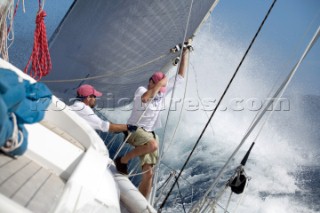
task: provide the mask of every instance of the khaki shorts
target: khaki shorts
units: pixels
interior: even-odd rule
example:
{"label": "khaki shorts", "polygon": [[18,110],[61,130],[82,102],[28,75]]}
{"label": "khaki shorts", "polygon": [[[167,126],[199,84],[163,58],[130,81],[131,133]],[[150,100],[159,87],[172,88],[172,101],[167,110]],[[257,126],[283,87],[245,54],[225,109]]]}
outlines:
{"label": "khaki shorts", "polygon": [[[127,142],[132,145],[136,147],[139,146],[141,146],[154,139],[154,134],[155,136],[156,141],[159,145],[159,139],[157,135],[152,133],[153,132],[148,132],[142,129],[143,128],[138,128],[136,131],[131,134]],[[145,164],[155,165],[157,163],[158,157],[158,150],[154,151],[154,152],[140,156],[141,166],[142,166]]]}

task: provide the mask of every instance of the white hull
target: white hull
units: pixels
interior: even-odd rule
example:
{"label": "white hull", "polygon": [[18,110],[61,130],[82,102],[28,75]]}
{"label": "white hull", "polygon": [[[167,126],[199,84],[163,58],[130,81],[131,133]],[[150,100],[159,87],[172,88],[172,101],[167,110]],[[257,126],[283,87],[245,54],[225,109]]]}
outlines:
{"label": "white hull", "polygon": [[[106,212],[110,213],[117,212],[156,212],[154,210],[127,177],[122,176],[116,172],[113,162],[109,157],[109,153],[100,137],[97,134],[86,122],[75,113],[68,109],[66,105],[53,96],[52,102],[47,111],[43,120],[39,123],[25,126],[29,132],[28,145],[28,149],[25,155],[26,157],[58,177],[65,183],[62,193],[54,200],[48,201],[52,206],[45,206],[45,209],[38,208],[30,210],[7,196],[1,195],[7,193],[0,191],[0,212],[29,212],[29,210],[33,212],[51,211],[52,212]],[[0,67],[11,69],[27,80],[35,81],[8,63],[0,59]],[[120,196],[121,202],[126,207],[120,207]]]}

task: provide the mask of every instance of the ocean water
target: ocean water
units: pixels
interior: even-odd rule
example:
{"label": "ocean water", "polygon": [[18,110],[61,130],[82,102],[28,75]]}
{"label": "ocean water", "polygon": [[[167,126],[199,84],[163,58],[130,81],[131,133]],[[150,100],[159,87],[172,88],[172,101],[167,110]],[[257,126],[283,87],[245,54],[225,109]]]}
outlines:
{"label": "ocean water", "polygon": [[[320,144],[320,117],[318,111],[320,104],[319,87],[313,88],[319,78],[312,73],[312,68],[319,68],[319,62],[313,62],[316,53],[312,52],[283,95],[282,106],[274,106],[275,110],[263,127],[265,117],[228,165],[224,174],[218,182],[218,187],[208,195],[213,198],[234,172],[252,142],[256,142],[245,168],[247,174],[251,179],[243,196],[233,195],[228,210],[229,212],[280,213],[295,212],[312,213],[320,211],[320,185],[318,180],[320,173]],[[179,182],[179,190],[177,186],[165,206],[162,212],[184,212],[184,208],[188,210],[196,201],[200,199],[215,180],[216,176],[245,134],[262,103],[275,91],[303,51],[293,51],[296,44],[307,44],[308,36],[302,42],[298,39],[292,41],[289,37],[296,37],[296,33],[282,31],[281,21],[277,20],[277,25],[269,23],[264,30],[240,70],[238,75],[196,149]],[[170,111],[168,125],[157,132],[163,140],[165,153],[160,168],[158,188],[163,189],[163,196],[169,190],[163,185],[172,172],[179,172],[212,111],[214,104],[220,97],[245,51],[261,19],[257,19],[253,28],[245,28],[250,20],[246,20],[241,23],[225,24],[223,12],[225,4],[221,3],[207,23],[203,27],[194,40],[195,51],[191,54],[191,62],[186,83],[175,96],[186,98],[179,104],[177,110]],[[15,19],[15,40],[10,49],[10,61],[23,70],[31,52],[33,40],[34,20],[37,9],[37,2],[25,1],[27,14],[23,14],[21,4]],[[72,1],[46,1],[45,8],[47,12],[46,22],[48,37],[51,35]],[[114,122],[124,123],[129,114],[109,111],[106,116]],[[221,213],[227,202],[230,191],[228,189],[220,200],[216,210]],[[276,26],[277,31],[281,36],[269,42],[270,32],[275,31],[272,27]],[[158,194],[157,205],[161,204],[164,197]],[[286,51],[282,45],[293,47]],[[139,181],[136,176],[133,181],[136,185]],[[319,51],[319,43],[314,47]],[[112,154],[116,148],[111,146]],[[107,140],[114,137],[110,135]]]}
{"label": "ocean water", "polygon": [[[320,135],[318,131],[320,122],[320,117],[317,111],[320,105],[319,90],[313,91],[319,95],[305,93],[304,88],[297,86],[301,84],[309,84],[300,77],[296,77],[284,93],[282,105],[274,106],[275,111],[266,113],[266,117],[270,116],[266,123],[262,120],[228,166],[218,185],[223,186],[232,175],[252,142],[256,141],[245,168],[247,175],[251,178],[246,191],[243,196],[233,195],[228,210],[232,212],[270,212],[320,212],[320,206],[318,201],[320,197],[318,180],[319,168],[319,143]],[[182,202],[186,202],[186,209],[191,201],[199,200],[215,180],[217,174],[240,142],[251,123],[262,102],[268,98],[280,86],[281,80],[292,69],[282,70],[282,64],[275,61],[264,62],[264,56],[257,47],[251,51],[258,53],[248,57],[222,103],[223,107],[218,110],[183,174],[180,184],[181,197],[186,198],[182,201],[176,189],[175,199],[171,199],[171,206],[167,212],[183,212]],[[196,50],[200,49],[201,53],[192,57],[187,84],[186,98],[197,97],[201,100],[210,97],[219,98],[224,88],[244,51],[242,43],[225,37],[214,27],[206,25],[196,39],[194,45]],[[201,110],[201,103],[199,109],[191,112],[184,106],[181,121],[174,140],[164,157],[164,163],[177,171],[181,168],[183,163],[180,159],[186,159],[207,120],[206,110]],[[226,207],[230,189],[219,199],[219,205]],[[167,129],[175,129],[175,122],[180,118],[172,113],[172,126]],[[170,141],[173,133],[168,130],[166,140]],[[162,176],[162,183],[167,178],[169,168]],[[218,193],[212,192],[208,197],[215,197]],[[217,207],[217,212],[224,212],[222,208]],[[240,101],[238,105],[233,105],[235,100]],[[300,72],[307,71],[301,68]],[[259,41],[255,44],[259,47]],[[189,196],[193,193],[193,198]]]}

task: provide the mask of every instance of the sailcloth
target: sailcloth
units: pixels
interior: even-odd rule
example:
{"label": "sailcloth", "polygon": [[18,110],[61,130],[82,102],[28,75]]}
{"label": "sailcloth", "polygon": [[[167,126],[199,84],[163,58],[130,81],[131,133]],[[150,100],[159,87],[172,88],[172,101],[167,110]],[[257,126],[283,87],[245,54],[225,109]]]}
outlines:
{"label": "sailcloth", "polygon": [[127,104],[133,96],[134,92],[138,86],[145,85],[153,72],[159,70],[171,60],[177,57],[179,53],[169,53],[171,48],[192,36],[216,0],[163,0],[159,1],[139,0],[94,0],[90,1],[82,0],[76,0],[51,39],[50,46],[53,67],[51,73],[43,79],[56,96],[68,103],[69,99],[74,97],[78,86],[85,83],[93,85],[104,93],[103,107],[115,107]]}

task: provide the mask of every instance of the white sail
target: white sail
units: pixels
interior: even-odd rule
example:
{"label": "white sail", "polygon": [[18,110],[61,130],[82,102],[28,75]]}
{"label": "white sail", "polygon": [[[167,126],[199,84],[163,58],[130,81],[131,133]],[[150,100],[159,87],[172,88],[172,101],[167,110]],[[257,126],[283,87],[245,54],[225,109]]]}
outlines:
{"label": "white sail", "polygon": [[138,86],[143,85],[153,72],[160,69],[167,63],[178,55],[170,53],[171,48],[192,36],[216,0],[202,0],[198,1],[186,0],[182,1],[170,0],[159,1],[137,0],[113,0],[109,1],[97,0],[91,1],[77,0],[73,5],[53,36],[50,46],[53,68],[49,76],[42,79],[56,95],[68,103],[68,99],[75,97],[75,90],[80,84],[87,83],[94,85],[106,94],[110,93],[108,100],[104,103],[106,107],[118,106],[128,103],[118,100],[122,98],[132,98],[135,90]]}

